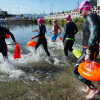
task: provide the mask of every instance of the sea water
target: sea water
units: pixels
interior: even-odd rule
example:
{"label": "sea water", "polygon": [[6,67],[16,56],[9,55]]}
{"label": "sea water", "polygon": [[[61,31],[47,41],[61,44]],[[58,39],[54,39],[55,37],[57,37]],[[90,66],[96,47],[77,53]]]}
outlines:
{"label": "sea water", "polygon": [[[10,78],[17,78],[17,79],[22,76],[24,76],[26,75],[24,71],[19,67],[27,67],[31,69],[35,62],[36,63],[40,63],[41,65],[41,62],[46,62],[50,63],[54,65],[61,65],[61,66],[65,64],[68,65],[70,64],[64,59],[64,53],[63,49],[64,49],[62,41],[58,38],[61,37],[63,37],[63,34],[64,32],[62,27],[62,31],[61,35],[58,36],[57,41],[58,42],[53,42],[52,43],[51,38],[53,34],[48,32],[52,30],[52,26],[48,25],[46,25],[46,31],[47,29],[46,36],[47,42],[49,53],[50,51],[52,61],[50,61],[50,60],[47,56],[41,44],[37,50],[36,52],[34,48],[35,47],[29,47],[28,48],[27,43],[31,40],[29,39],[37,35],[38,33],[39,32],[34,32],[33,34],[32,30],[34,30],[38,29],[38,25],[6,25],[6,26],[11,32],[15,36],[16,42],[20,45],[21,51],[21,58],[19,58],[15,60],[14,57],[14,50],[15,46],[13,45],[7,45],[8,47],[8,58],[10,63],[6,62],[5,63],[1,53],[0,54],[1,55],[0,58],[0,71],[5,77],[5,75]],[[78,33],[76,36],[76,43],[79,50],[81,51],[81,44],[80,42],[82,38],[82,35]],[[9,39],[7,39],[6,42],[8,44],[13,44],[13,42],[11,38]],[[70,54],[69,53],[70,57],[75,58],[73,55],[74,54]],[[36,39],[33,40],[36,41],[37,41],[37,37]],[[74,45],[73,48],[76,48]],[[30,64],[30,66],[27,65]],[[31,65],[32,62],[32,67]],[[29,75],[28,77],[30,77]],[[34,79],[34,76],[33,77]],[[3,81],[3,78],[2,79]],[[5,78],[4,79],[5,81]]]}

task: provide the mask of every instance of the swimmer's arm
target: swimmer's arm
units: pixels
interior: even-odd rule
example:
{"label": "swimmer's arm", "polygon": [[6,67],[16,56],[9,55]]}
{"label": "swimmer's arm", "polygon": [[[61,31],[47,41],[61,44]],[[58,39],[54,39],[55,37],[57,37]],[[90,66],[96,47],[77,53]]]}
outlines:
{"label": "swimmer's arm", "polygon": [[8,34],[10,35],[15,45],[18,44],[15,39],[14,35],[10,32]]}
{"label": "swimmer's arm", "polygon": [[61,42],[64,42],[68,33],[68,28],[69,30],[67,23],[65,27],[64,28],[65,33],[64,31],[63,41]]}
{"label": "swimmer's arm", "polygon": [[38,30],[34,30],[31,32],[38,32]]}
{"label": "swimmer's arm", "polygon": [[62,43],[63,42],[64,42],[67,35],[65,34],[64,34]]}
{"label": "swimmer's arm", "polygon": [[49,33],[51,33],[55,34],[55,31],[49,31]]}
{"label": "swimmer's arm", "polygon": [[91,59],[90,58],[91,53],[92,49],[95,45],[97,41],[98,37],[98,26],[96,22],[95,24],[95,21],[90,17],[88,17],[87,20],[88,20],[88,24],[90,32],[90,38],[89,36],[88,46],[86,50],[85,61],[90,62]]}
{"label": "swimmer's arm", "polygon": [[29,40],[31,40],[38,37],[39,35],[33,37]]}
{"label": "swimmer's arm", "polygon": [[61,28],[59,26],[59,34],[58,35],[62,34],[61,33]]}
{"label": "swimmer's arm", "polygon": [[15,39],[14,35],[12,33],[8,34],[10,35],[15,45],[18,44]]}
{"label": "swimmer's arm", "polygon": [[9,35],[10,35],[15,45],[17,44],[17,43],[14,36],[10,31],[5,28],[5,32]]}
{"label": "swimmer's arm", "polygon": [[95,22],[91,17],[88,17],[88,24],[90,32],[90,35],[88,43],[88,48],[90,51],[92,47],[96,45],[98,38],[99,34],[98,29],[98,24],[96,23]]}
{"label": "swimmer's arm", "polygon": [[56,31],[54,24],[51,32],[54,34],[55,34],[55,29]]}

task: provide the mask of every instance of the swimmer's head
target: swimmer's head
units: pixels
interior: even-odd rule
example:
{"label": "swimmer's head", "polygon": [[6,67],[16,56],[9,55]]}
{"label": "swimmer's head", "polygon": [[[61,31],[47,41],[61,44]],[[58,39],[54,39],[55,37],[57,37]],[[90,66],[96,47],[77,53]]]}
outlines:
{"label": "swimmer's head", "polygon": [[65,19],[70,20],[71,20],[71,16],[72,15],[68,14],[66,16],[65,14]]}
{"label": "swimmer's head", "polygon": [[53,20],[53,24],[56,24],[57,22],[57,20]]}
{"label": "swimmer's head", "polygon": [[40,24],[44,23],[43,22],[42,18],[40,18],[36,21]]}
{"label": "swimmer's head", "polygon": [[88,1],[84,1],[79,5],[78,10],[80,14],[82,11],[90,10],[91,9],[91,5]]}

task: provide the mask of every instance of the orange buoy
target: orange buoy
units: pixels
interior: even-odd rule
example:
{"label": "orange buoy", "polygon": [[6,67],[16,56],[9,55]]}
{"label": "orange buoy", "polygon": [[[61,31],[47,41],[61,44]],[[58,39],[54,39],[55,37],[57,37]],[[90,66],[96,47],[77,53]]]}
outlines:
{"label": "orange buoy", "polygon": [[34,41],[30,41],[27,43],[27,47],[28,46],[34,47],[36,44],[36,42]]}
{"label": "orange buoy", "polygon": [[60,40],[62,40],[62,37],[59,37]]}
{"label": "orange buoy", "polygon": [[10,37],[7,33],[5,36],[6,39],[9,39]]}
{"label": "orange buoy", "polygon": [[89,63],[83,62],[81,63],[78,68],[78,72],[79,72],[81,76],[88,80],[95,81],[100,81],[100,64],[93,61]]}
{"label": "orange buoy", "polygon": [[15,46],[14,55],[14,59],[19,58],[21,58],[21,54],[20,47],[17,43]]}

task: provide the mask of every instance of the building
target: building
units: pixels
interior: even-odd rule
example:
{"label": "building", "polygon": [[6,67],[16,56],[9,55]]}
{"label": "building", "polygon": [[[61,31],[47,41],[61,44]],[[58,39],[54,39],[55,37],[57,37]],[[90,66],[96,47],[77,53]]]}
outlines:
{"label": "building", "polygon": [[[90,2],[92,7],[97,6],[97,0],[90,0],[89,2]],[[98,0],[99,2],[100,0]]]}
{"label": "building", "polygon": [[100,0],[97,0],[97,7],[100,7]]}

